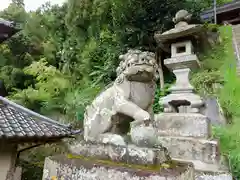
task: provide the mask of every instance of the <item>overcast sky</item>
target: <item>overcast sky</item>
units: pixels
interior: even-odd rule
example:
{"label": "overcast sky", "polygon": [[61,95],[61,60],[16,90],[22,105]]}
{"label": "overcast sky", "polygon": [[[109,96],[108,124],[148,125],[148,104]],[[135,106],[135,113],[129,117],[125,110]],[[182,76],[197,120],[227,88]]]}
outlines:
{"label": "overcast sky", "polygon": [[[49,1],[52,3],[50,4],[61,4],[67,0],[24,0],[26,10],[28,11],[31,10],[35,10],[40,6],[45,3]],[[11,1],[12,0],[0,0],[0,10],[4,9],[4,8],[8,7],[8,6]]]}

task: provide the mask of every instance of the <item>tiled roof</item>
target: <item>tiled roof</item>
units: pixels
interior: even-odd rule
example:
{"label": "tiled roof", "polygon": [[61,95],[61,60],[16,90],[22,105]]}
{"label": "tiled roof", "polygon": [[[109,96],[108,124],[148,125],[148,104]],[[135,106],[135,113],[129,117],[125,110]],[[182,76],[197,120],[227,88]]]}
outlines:
{"label": "tiled roof", "polygon": [[10,101],[0,96],[0,139],[15,140],[13,139],[24,140],[30,140],[36,139],[34,140],[49,139],[57,139],[67,137],[76,134],[80,133],[80,131],[73,131],[70,127],[59,123],[46,117],[36,113],[32,111]]}
{"label": "tiled roof", "polygon": [[[219,6],[218,5],[216,10],[217,14],[219,14],[224,13],[228,11],[232,11],[235,10],[240,9],[240,1],[233,1]],[[214,16],[214,12],[213,8],[209,8],[211,9],[208,9],[202,12],[201,15],[200,15],[203,20],[210,18]]]}
{"label": "tiled roof", "polygon": [[6,40],[8,39],[16,33],[21,30],[20,25],[14,22],[5,20],[1,18],[0,19],[0,43],[1,43]]}
{"label": "tiled roof", "polygon": [[0,24],[2,24],[9,27],[14,27],[14,22],[5,20],[1,18],[0,19]]}

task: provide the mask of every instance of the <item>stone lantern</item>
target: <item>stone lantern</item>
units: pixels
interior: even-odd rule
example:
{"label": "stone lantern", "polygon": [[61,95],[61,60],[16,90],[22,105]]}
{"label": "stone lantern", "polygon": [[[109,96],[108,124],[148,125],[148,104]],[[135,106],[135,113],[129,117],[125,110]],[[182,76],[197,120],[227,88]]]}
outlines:
{"label": "stone lantern", "polygon": [[200,96],[194,93],[194,89],[189,81],[189,75],[190,71],[196,69],[200,66],[197,55],[196,56],[194,46],[193,44],[199,40],[203,33],[204,29],[202,25],[196,25],[188,24],[188,22],[191,18],[191,14],[190,14],[185,10],[181,10],[176,13],[176,15],[173,19],[176,26],[172,29],[163,33],[155,33],[155,38],[158,44],[164,45],[165,47],[170,46],[171,57],[164,60],[164,65],[174,73],[176,77],[176,83],[170,89],[171,93],[167,96],[161,98],[159,103],[164,106],[164,112],[177,112],[181,111],[181,107],[187,107],[185,110],[188,112],[195,113],[199,112],[201,108],[204,104]]}

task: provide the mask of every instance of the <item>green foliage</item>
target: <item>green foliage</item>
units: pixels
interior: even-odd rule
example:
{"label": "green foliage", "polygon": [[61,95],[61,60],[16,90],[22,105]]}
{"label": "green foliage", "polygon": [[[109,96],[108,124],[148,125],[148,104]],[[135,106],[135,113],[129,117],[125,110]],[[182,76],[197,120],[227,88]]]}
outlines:
{"label": "green foliage", "polygon": [[224,73],[229,66],[233,63],[235,59],[233,50],[232,45],[232,35],[231,28],[229,27],[222,27],[218,28],[218,26],[214,25],[208,25],[209,30],[213,30],[217,28],[218,29],[216,33],[218,32],[221,34],[219,43],[206,50],[202,53],[200,55],[200,63],[203,70],[199,72],[195,73],[193,73],[191,77],[191,81],[194,86],[199,93],[205,95],[217,95],[217,92],[218,93],[214,87],[214,85],[219,84],[223,84],[225,81]]}
{"label": "green foliage", "polygon": [[45,157],[48,157],[52,155],[53,154],[65,154],[63,153],[67,152],[66,145],[65,147],[62,143],[58,143],[56,144],[52,144],[44,145],[30,149],[31,150],[24,151],[20,153],[20,159],[17,163],[17,165],[22,167],[23,169],[22,176],[22,180],[33,180],[31,179],[37,180],[41,180],[42,178],[43,169]]}
{"label": "green foliage", "polygon": [[94,97],[100,92],[101,88],[100,86],[97,86],[83,85],[86,86],[78,89],[73,89],[66,94],[64,101],[65,102],[64,107],[65,110],[69,116],[70,119],[77,119],[77,122],[75,123],[80,123],[83,121],[83,117],[86,106],[90,104]]}
{"label": "green foliage", "polygon": [[202,95],[216,95],[216,89],[214,88],[214,84],[222,84],[223,82],[223,78],[220,72],[218,71],[210,71],[204,70],[202,71],[197,73],[193,75],[192,79],[191,77],[191,82],[194,87],[196,91]]}
{"label": "green foliage", "polygon": [[234,1],[232,0],[217,0],[217,4],[220,5],[228,3]]}
{"label": "green foliage", "polygon": [[[60,106],[62,102],[62,98],[69,87],[71,87],[70,78],[63,74],[53,66],[48,66],[46,61],[43,59],[37,62],[34,62],[29,66],[24,69],[24,73],[25,73],[34,77],[35,78],[35,82],[34,87],[29,87],[26,89],[22,90],[18,90],[10,97],[29,108],[39,112],[41,110],[41,106],[46,105],[44,106],[48,106],[48,103],[56,104]],[[52,110],[54,109],[53,107]]]}
{"label": "green foliage", "polygon": [[[213,7],[213,0],[204,0],[203,3],[204,3],[206,7]],[[221,5],[234,1],[232,0],[216,0],[217,4],[217,5]]]}
{"label": "green foliage", "polygon": [[23,168],[22,175],[22,180],[30,180],[28,179],[40,180],[42,179],[43,169],[44,168],[37,165],[33,164],[28,161],[21,160],[19,164],[18,165]]}
{"label": "green foliage", "polygon": [[[216,137],[220,138],[221,150],[222,153],[229,156],[232,171],[233,175],[236,179],[240,178],[240,153],[239,145],[240,141],[239,130],[240,123],[239,119],[240,115],[239,111],[240,105],[240,80],[236,72],[236,59],[233,48],[232,43],[232,30],[230,26],[224,26],[219,28],[221,39],[221,43],[216,46],[206,53],[201,56],[201,63],[204,69],[205,70],[195,73],[192,77],[192,81],[195,86],[199,92],[204,92],[205,95],[215,95],[219,100],[222,108],[225,114],[229,121],[232,120],[231,124],[227,125],[227,127],[214,127],[214,133]],[[212,84],[220,83],[224,86],[218,91],[214,91]]]}
{"label": "green foliage", "polygon": [[157,87],[154,100],[153,109],[154,113],[158,113],[163,112],[163,108],[159,103],[160,98],[165,96],[170,93],[169,90],[170,84],[165,83],[164,88],[165,89],[160,89],[159,86]]}
{"label": "green foliage", "polygon": [[[70,0],[61,7],[56,5],[52,6],[48,3],[37,10],[33,12],[26,13],[21,0],[12,2],[8,8],[1,12],[2,17],[21,23],[23,30],[6,43],[0,45],[1,63],[2,70],[0,76],[4,80],[8,90],[12,93],[10,97],[30,108],[42,113],[50,114],[54,111],[61,112],[71,119],[73,115],[72,111],[78,111],[79,108],[71,109],[72,105],[67,100],[71,94],[74,98],[79,89],[84,92],[92,91],[84,84],[90,84],[96,87],[103,83],[105,85],[113,81],[116,77],[115,70],[119,62],[117,57],[128,48],[137,48],[137,47],[154,51],[155,49],[155,43],[153,39],[153,32],[157,30],[161,31],[165,29],[170,28],[173,24],[171,20],[173,16],[179,8],[187,8],[196,15],[201,9],[202,5],[194,2],[172,0],[164,1],[155,1],[157,0],[145,1],[128,0],[106,1]],[[14,10],[18,7],[17,11]]]}
{"label": "green foliage", "polygon": [[[35,111],[51,116],[55,114],[63,115],[67,121],[75,124],[80,128],[83,118],[84,109],[100,91],[103,87],[112,82],[116,77],[115,70],[119,63],[118,56],[130,48],[139,48],[145,50],[155,51],[156,45],[153,36],[154,31],[162,31],[171,28],[173,25],[172,18],[179,9],[187,9],[193,13],[196,18],[201,9],[206,8],[206,4],[197,1],[179,0],[95,0],[69,0],[61,6],[56,5],[52,6],[48,3],[33,12],[26,12],[24,8],[23,0],[13,0],[8,8],[0,12],[0,16],[6,19],[15,21],[21,24],[22,30],[8,41],[0,45],[0,77],[5,83],[10,94],[9,98]],[[154,111],[159,113],[162,109],[158,104],[159,97],[163,96],[168,91],[164,90],[158,90],[155,98]],[[35,156],[39,159],[42,151],[33,151],[33,155],[30,160]],[[31,178],[37,179],[33,174]]]}
{"label": "green foliage", "polygon": [[239,135],[240,120],[237,118],[233,120],[233,124],[227,125],[227,127],[215,127],[214,132],[215,136],[219,138],[221,143],[220,144],[221,152],[229,157],[229,161],[232,174],[235,179],[239,179],[240,177],[240,134]]}
{"label": "green foliage", "polygon": [[240,84],[239,86],[240,81],[236,74],[236,66],[228,67],[230,68],[225,71],[225,83],[223,88],[220,93],[220,102],[222,106],[222,107],[225,111],[226,115],[231,118],[232,117],[239,117],[240,115],[239,111],[240,105]]}

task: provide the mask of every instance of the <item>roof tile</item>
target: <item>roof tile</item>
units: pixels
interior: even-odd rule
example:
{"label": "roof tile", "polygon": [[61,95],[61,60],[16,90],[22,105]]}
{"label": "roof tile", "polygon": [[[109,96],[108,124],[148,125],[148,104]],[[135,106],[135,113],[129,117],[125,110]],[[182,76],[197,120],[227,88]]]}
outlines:
{"label": "roof tile", "polygon": [[56,137],[54,138],[61,137],[59,138],[64,137],[74,134],[73,133],[69,127],[62,125],[58,125],[60,124],[55,121],[49,122],[43,119],[26,112],[22,111],[18,108],[14,108],[13,104],[11,106],[7,104],[7,103],[3,101],[4,97],[0,97],[2,102],[3,102],[0,106],[0,139],[3,138],[26,138],[24,139],[31,138],[47,138]]}

